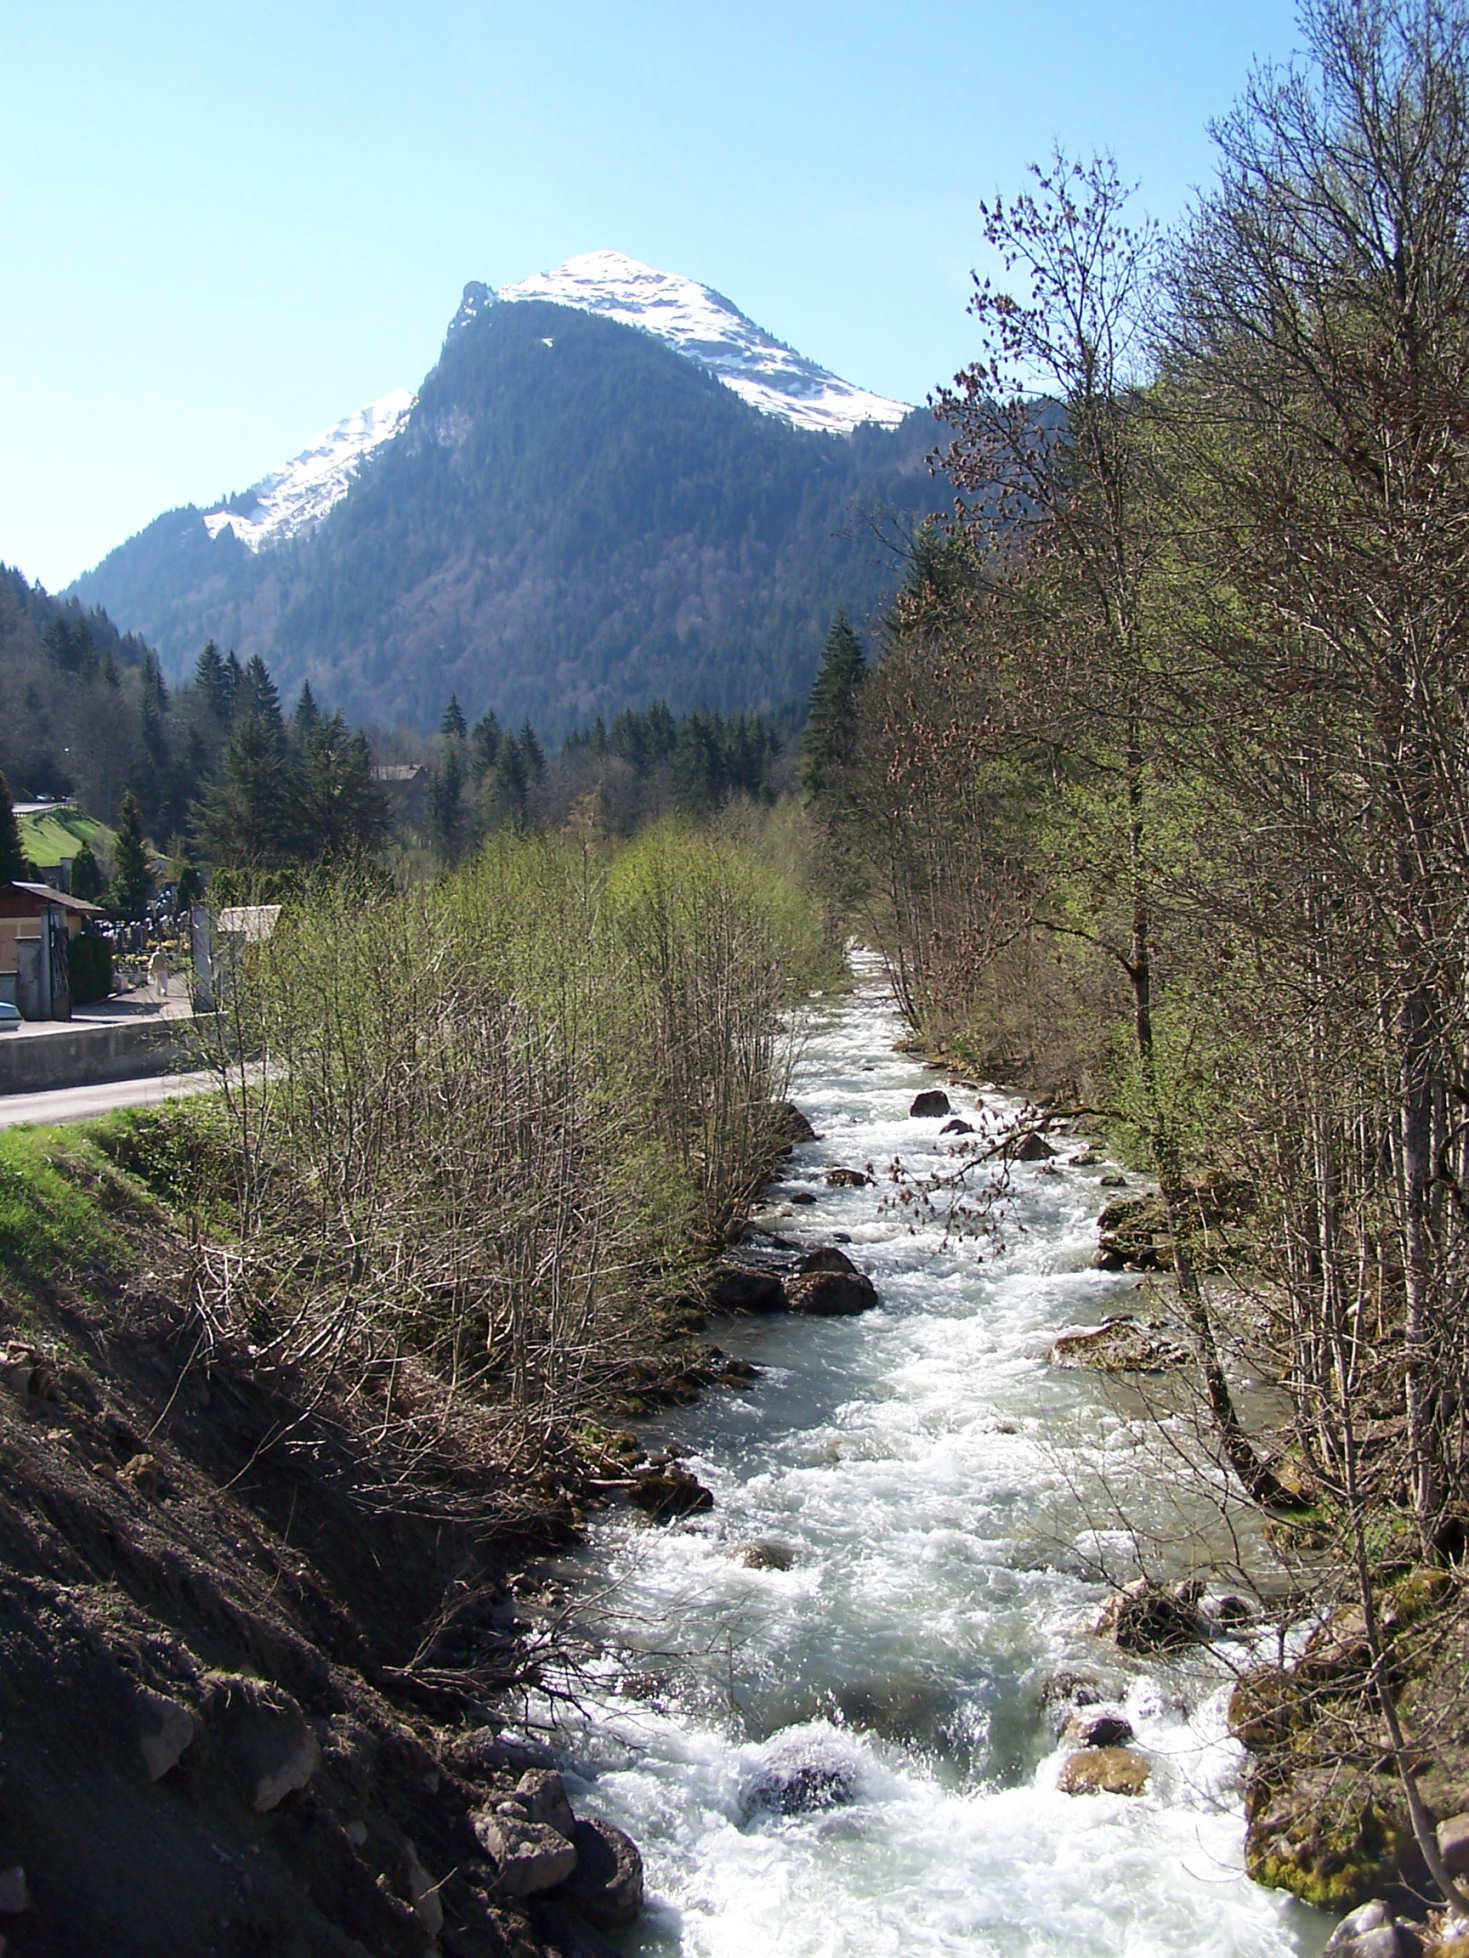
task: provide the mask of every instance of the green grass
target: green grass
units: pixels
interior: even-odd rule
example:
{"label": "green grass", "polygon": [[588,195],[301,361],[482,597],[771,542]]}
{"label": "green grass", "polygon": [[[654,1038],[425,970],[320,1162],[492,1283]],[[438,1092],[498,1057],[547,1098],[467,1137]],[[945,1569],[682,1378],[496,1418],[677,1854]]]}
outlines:
{"label": "green grass", "polygon": [[22,848],[28,860],[39,868],[55,868],[61,861],[75,857],[85,843],[91,847],[94,855],[111,854],[115,834],[102,823],[71,808],[64,807],[41,814],[17,816]]}
{"label": "green grass", "polygon": [[0,1132],[0,1272],[31,1286],[81,1263],[114,1264],[121,1247],[98,1196],[99,1179],[115,1172],[82,1130],[17,1127]]}

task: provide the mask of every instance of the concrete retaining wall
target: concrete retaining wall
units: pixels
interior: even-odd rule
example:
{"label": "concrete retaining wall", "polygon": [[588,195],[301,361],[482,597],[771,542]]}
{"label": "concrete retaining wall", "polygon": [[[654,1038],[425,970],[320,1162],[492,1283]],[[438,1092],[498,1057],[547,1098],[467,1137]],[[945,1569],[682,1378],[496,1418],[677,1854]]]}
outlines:
{"label": "concrete retaining wall", "polygon": [[164,1073],[188,1057],[187,1024],[155,1020],[137,1024],[71,1025],[43,1034],[0,1034],[0,1095],[101,1083]]}

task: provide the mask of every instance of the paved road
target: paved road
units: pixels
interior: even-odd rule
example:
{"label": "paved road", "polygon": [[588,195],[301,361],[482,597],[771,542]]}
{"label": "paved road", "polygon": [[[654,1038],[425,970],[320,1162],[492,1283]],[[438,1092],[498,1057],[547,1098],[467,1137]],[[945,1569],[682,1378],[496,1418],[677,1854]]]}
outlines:
{"label": "paved road", "polygon": [[99,1116],[119,1108],[155,1104],[168,1099],[205,1091],[216,1085],[214,1076],[204,1071],[170,1075],[150,1076],[109,1083],[30,1092],[0,1097],[0,1128],[28,1123],[53,1125],[78,1122]]}

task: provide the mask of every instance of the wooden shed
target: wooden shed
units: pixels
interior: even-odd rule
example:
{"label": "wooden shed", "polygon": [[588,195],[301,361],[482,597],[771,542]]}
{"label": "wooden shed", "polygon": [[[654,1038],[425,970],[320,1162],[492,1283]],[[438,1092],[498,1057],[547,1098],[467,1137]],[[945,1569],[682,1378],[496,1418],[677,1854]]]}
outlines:
{"label": "wooden shed", "polygon": [[40,883],[16,882],[0,885],[0,998],[10,999],[29,1020],[70,1019],[71,998],[67,948],[88,918],[103,915],[100,907]]}

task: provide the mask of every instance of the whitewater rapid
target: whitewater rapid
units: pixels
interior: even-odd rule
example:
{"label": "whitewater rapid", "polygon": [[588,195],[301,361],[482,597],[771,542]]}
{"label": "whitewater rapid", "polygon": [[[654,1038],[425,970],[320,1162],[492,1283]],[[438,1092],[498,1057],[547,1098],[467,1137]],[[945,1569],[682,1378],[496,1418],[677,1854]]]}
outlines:
{"label": "whitewater rapid", "polygon": [[[1134,1663],[1085,1631],[1109,1585],[1133,1575],[1134,1528],[1173,1546],[1172,1569],[1190,1569],[1209,1518],[1142,1397],[1046,1361],[1057,1331],[1147,1305],[1135,1277],[1092,1268],[1104,1167],[1018,1165],[1004,1238],[996,1245],[946,1239],[941,1217],[897,1204],[885,1170],[896,1156],[915,1172],[952,1165],[955,1139],[907,1112],[916,1092],[942,1084],[959,1116],[975,1121],[1000,1098],[956,1087],[893,1049],[903,1029],[870,961],[851,997],[817,1004],[792,1091],[820,1138],[797,1148],[757,1221],[805,1249],[837,1239],[877,1283],[882,1305],[858,1318],[720,1321],[711,1336],[763,1369],[758,1380],[643,1427],[645,1443],[674,1445],[716,1496],[714,1511],[662,1528],[614,1512],[569,1575],[605,1651],[559,1716],[562,1757],[578,1805],[626,1828],[644,1854],[650,1907],[626,1951],[652,1958],[1297,1958],[1320,1951],[1324,1921],[1243,1877],[1238,1747],[1227,1736],[1225,1708],[1239,1645]],[[1065,1667],[1088,1674],[1131,1721],[1152,1773],[1142,1798],[1058,1793],[1059,1749],[1039,1698],[1044,1681]],[[787,1814],[778,1792],[803,1774],[853,1799]],[[827,1170],[873,1167],[873,1187],[830,1189]]]}

